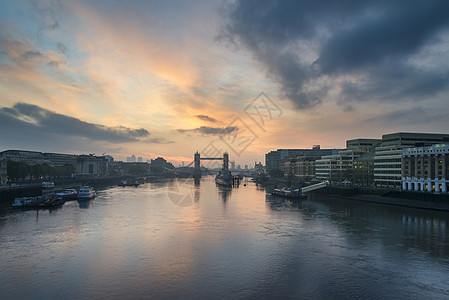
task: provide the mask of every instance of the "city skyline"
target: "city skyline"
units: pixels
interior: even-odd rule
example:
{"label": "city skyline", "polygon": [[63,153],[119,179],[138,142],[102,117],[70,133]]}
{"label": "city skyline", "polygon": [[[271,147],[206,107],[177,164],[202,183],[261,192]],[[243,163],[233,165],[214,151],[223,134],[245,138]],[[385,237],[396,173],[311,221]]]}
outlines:
{"label": "city skyline", "polygon": [[[0,34],[0,145],[2,150],[15,149],[68,153],[106,153],[123,162],[132,153],[146,161],[161,156],[177,164],[193,160],[193,154],[213,143],[221,150],[230,152],[232,159],[242,166],[263,160],[266,152],[284,148],[310,148],[318,143],[323,148],[344,148],[344,141],[355,138],[380,138],[383,134],[397,132],[425,132],[444,133],[448,127],[446,105],[449,94],[449,73],[446,62],[449,58],[449,32],[448,3],[444,1],[425,2],[413,0],[405,6],[402,1],[348,2],[337,4],[331,1],[234,1],[197,1],[162,2],[74,1],[5,2],[0,15],[2,30]],[[269,117],[262,128],[244,110],[262,93],[276,105],[281,113]],[[243,132],[245,125],[254,132],[254,140],[234,153],[219,137],[225,132]],[[234,127],[236,117],[244,122]]]}

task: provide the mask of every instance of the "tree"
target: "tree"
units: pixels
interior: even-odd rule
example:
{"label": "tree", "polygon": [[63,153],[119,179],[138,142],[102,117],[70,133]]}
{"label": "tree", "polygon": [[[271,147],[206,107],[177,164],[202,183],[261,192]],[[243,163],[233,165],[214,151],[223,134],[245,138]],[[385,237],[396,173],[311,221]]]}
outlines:
{"label": "tree", "polygon": [[69,177],[70,176],[74,173],[75,173],[75,166],[72,164],[64,164],[66,165],[56,168],[56,175],[59,176]]}
{"label": "tree", "polygon": [[30,177],[36,179],[43,177],[48,177],[63,176],[67,177],[75,172],[75,166],[72,164],[66,164],[60,167],[53,167],[45,163],[43,164],[29,165],[22,162],[8,161],[7,166],[7,174],[10,179],[15,180],[25,179],[26,177]]}
{"label": "tree", "polygon": [[140,165],[131,164],[133,165],[129,165],[128,170],[129,174],[141,174],[146,173],[148,168],[147,165],[138,164]]}
{"label": "tree", "polygon": [[354,173],[352,168],[348,168],[342,172],[343,181],[344,180],[346,179],[352,182],[353,180],[354,175],[353,177],[353,175]]}
{"label": "tree", "polygon": [[31,169],[29,165],[25,163],[12,161],[8,161],[7,164],[7,174],[10,179],[17,180],[24,179],[28,176],[31,175]]}
{"label": "tree", "polygon": [[284,176],[284,172],[282,170],[278,169],[272,169],[270,170],[269,171],[269,175],[274,178],[283,178]]}
{"label": "tree", "polygon": [[42,177],[43,169],[43,168],[41,164],[38,164],[31,166],[31,176],[36,179],[40,177],[41,175]]}

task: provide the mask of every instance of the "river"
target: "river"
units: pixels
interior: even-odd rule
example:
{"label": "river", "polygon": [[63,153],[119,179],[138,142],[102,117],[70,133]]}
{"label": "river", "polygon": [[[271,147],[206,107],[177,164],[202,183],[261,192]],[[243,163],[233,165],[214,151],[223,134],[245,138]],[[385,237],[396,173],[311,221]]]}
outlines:
{"label": "river", "polygon": [[0,299],[221,299],[449,299],[449,213],[413,209],[338,199],[311,194],[307,200],[292,201],[266,195],[266,191],[252,183],[232,189],[216,187],[212,177],[205,177],[195,184],[192,179],[165,181],[145,184],[138,187],[115,187],[99,190],[97,198],[88,202],[71,201],[54,210],[13,210],[8,202],[0,207]]}

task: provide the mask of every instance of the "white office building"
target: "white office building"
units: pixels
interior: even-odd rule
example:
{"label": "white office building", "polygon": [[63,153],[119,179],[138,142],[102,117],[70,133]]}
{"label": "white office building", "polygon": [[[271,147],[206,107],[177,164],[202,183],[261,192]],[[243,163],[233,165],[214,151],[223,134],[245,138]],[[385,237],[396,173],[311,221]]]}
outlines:
{"label": "white office building", "polygon": [[330,155],[322,156],[320,160],[316,160],[316,166],[315,170],[316,178],[320,180],[326,180],[333,179],[339,181],[345,180],[344,176],[344,172],[349,169],[353,168],[355,160],[364,154],[369,152],[372,148],[379,144],[380,144],[380,139],[355,139],[351,140],[346,140],[346,147],[347,149],[339,151],[337,155]]}
{"label": "white office building", "polygon": [[416,133],[412,133],[398,132],[400,133],[387,134],[383,135],[381,146],[377,147],[375,151],[374,162],[374,181],[376,186],[379,187],[402,189],[402,161],[403,149],[411,147],[442,143],[449,143],[449,134]]}
{"label": "white office building", "polygon": [[447,193],[447,186],[449,171],[449,144],[434,144],[436,145],[408,148],[404,148],[402,154],[402,189],[412,191],[422,191],[440,193],[438,192]]}

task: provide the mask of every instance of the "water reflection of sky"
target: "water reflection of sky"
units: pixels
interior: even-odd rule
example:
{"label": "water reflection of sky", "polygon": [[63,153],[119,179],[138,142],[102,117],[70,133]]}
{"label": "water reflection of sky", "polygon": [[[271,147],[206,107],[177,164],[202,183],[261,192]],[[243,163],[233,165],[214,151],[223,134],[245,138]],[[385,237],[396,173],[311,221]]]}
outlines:
{"label": "water reflection of sky", "polygon": [[[32,298],[38,291],[45,299],[69,294],[68,298],[106,297],[161,298],[346,298],[389,298],[393,295],[403,298],[429,297],[440,298],[449,294],[446,282],[449,265],[448,261],[447,214],[328,198],[313,198],[303,201],[293,201],[272,197],[264,190],[250,183],[236,189],[216,188],[212,177],[205,177],[197,185],[190,179],[180,184],[172,181],[147,184],[137,187],[114,188],[100,191],[98,197],[85,208],[80,208],[78,201],[69,202],[57,211],[14,211],[8,208],[0,212],[0,253],[2,257],[0,281],[7,296],[18,298]],[[172,199],[187,191],[191,199],[180,204]]]}

